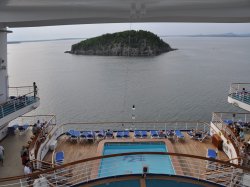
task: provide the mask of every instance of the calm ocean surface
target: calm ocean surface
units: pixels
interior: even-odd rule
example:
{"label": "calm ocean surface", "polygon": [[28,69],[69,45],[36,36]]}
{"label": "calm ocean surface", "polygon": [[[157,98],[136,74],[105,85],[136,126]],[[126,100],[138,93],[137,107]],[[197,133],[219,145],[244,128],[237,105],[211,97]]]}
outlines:
{"label": "calm ocean surface", "polygon": [[131,107],[135,105],[136,121],[189,120],[197,120],[210,121],[212,111],[241,111],[227,103],[227,96],[230,83],[235,82],[250,82],[250,38],[178,38],[172,37],[165,40],[174,48],[178,48],[179,50],[153,57],[117,57],[95,56],[77,56],[63,53],[69,50],[72,44],[79,41],[75,40],[8,44],[8,67],[10,86],[17,86],[32,85],[33,81],[37,83],[41,100],[40,106],[32,114],[56,114],[58,122],[126,121],[131,120]]}

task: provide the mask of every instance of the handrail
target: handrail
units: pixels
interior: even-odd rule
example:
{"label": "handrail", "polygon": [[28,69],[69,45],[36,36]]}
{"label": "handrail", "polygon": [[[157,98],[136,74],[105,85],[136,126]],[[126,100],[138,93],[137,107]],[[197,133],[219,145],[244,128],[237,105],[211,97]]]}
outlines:
{"label": "handrail", "polygon": [[[127,123],[128,124],[134,124],[133,128],[134,127],[143,128],[146,126],[139,127],[135,125],[138,124],[155,124],[155,126],[149,127],[153,130],[154,129],[158,129],[164,130],[166,126],[167,130],[169,130],[168,125],[165,124],[173,124],[173,129],[170,130],[175,130],[175,128],[178,124],[182,124],[181,126],[184,127],[180,130],[189,130],[194,129],[198,126],[203,129],[206,129],[208,132],[210,128],[210,124],[200,121],[160,121],[162,122],[156,121],[158,122],[140,121],[134,122],[128,121],[124,121],[126,122],[85,122],[67,123],[56,126],[58,127],[52,131],[48,134],[46,139],[43,143],[39,149],[37,159],[42,160],[48,150],[49,144],[52,140],[56,140],[60,135],[68,131],[66,127],[67,126],[68,126],[68,130],[71,125],[77,125],[77,129],[75,130],[86,130],[81,128],[85,127],[84,126],[80,126],[83,125],[89,125],[87,127],[92,129],[90,130],[98,130],[109,129],[116,130],[111,128],[113,128],[114,127],[106,126],[107,127],[101,125],[103,125],[116,124],[115,128],[126,128]],[[165,127],[160,128],[159,128],[161,124]],[[189,124],[193,125],[190,129]],[[97,125],[98,129],[97,129],[95,125]],[[185,126],[183,126],[183,123],[184,123]],[[46,148],[44,150],[43,146],[44,147]],[[124,126],[121,125],[124,124]]]}
{"label": "handrail", "polygon": [[[51,168],[55,168],[54,167],[58,165],[53,163],[52,163],[41,160],[34,159],[30,161],[32,164],[36,164],[41,163],[39,164],[44,164],[50,166]],[[37,167],[36,169],[38,169]],[[33,165],[33,166],[34,166],[35,165]]]}
{"label": "handrail", "polygon": [[229,162],[233,160],[241,160],[243,158],[239,157],[235,157],[237,158],[233,158],[225,160],[223,161]]}
{"label": "handrail", "polygon": [[[26,94],[19,96],[19,98],[15,98],[8,101],[10,101],[19,100],[21,100],[19,99],[23,97],[31,94],[35,92],[33,91],[34,92],[30,92]],[[8,102],[0,104],[0,107],[2,107]],[[36,99],[39,99],[39,97],[36,97]]]}
{"label": "handrail", "polygon": [[219,126],[217,123],[214,123],[214,125],[222,132],[220,133],[224,133],[225,132],[227,136],[227,137],[231,137],[235,146],[239,148],[240,143],[239,142],[232,131],[225,125],[221,118],[222,117],[217,116],[220,115],[214,112],[213,115],[212,123],[214,121],[221,123],[220,124]]}
{"label": "handrail", "polygon": [[250,83],[231,83],[231,85],[238,84],[249,84],[250,86]]}
{"label": "handrail", "polygon": [[35,92],[35,90],[32,90],[31,92],[32,86],[25,86],[21,87],[9,87],[9,94],[10,96],[14,96],[14,98],[7,98],[9,99],[5,102],[0,104],[0,118],[4,118],[6,116],[11,114],[25,107],[35,103],[39,101],[40,99],[37,94],[38,94],[38,88]]}
{"label": "handrail", "polygon": [[224,112],[216,111],[212,113],[221,114],[243,114],[250,115],[250,113],[248,112]]}
{"label": "handrail", "polygon": [[128,121],[122,121],[110,122],[106,121],[108,122],[71,122],[62,124],[62,125],[73,124],[115,124],[119,123],[120,124],[124,123],[125,124],[129,124],[133,123],[135,124],[144,123],[148,124],[149,123],[161,124],[168,123],[203,123],[209,125],[207,122],[203,121],[134,121],[136,122]]}
{"label": "handrail", "polygon": [[38,162],[50,165],[55,166],[57,164],[55,164],[41,160],[34,159],[29,162]]}
{"label": "handrail", "polygon": [[10,88],[33,88],[33,86],[20,86],[18,87],[7,87]]}
{"label": "handrail", "polygon": [[76,164],[84,163],[90,161],[98,160],[106,158],[110,158],[114,157],[132,155],[137,155],[141,154],[146,155],[144,154],[157,155],[162,155],[177,156],[181,157],[199,159],[205,161],[210,161],[214,163],[217,163],[222,164],[227,166],[236,168],[244,170],[244,171],[249,173],[250,172],[250,168],[226,162],[226,161],[209,158],[195,155],[184,154],[180,153],[164,152],[130,152],[128,153],[123,153],[107,155],[92,157],[76,161],[72,162],[62,165],[57,166],[54,168],[49,169],[42,171],[41,171],[27,175],[23,175],[10,177],[0,178],[0,182],[5,182],[13,180],[23,179],[28,177],[35,178],[39,176],[39,175],[51,173],[57,170],[65,168],[69,166],[78,165]]}
{"label": "handrail", "polygon": [[[53,128],[53,127],[50,129],[48,129],[50,125],[56,126],[55,125],[57,124],[52,124],[52,121],[53,119],[56,120],[55,117],[55,115],[37,115],[40,117],[46,117],[44,116],[48,117],[52,117],[47,121],[46,122],[42,130],[40,130],[38,134],[33,140],[30,144],[30,148],[28,149],[34,149],[35,158],[36,158],[38,150],[39,150],[41,142],[40,144],[40,142],[43,137],[45,134],[46,132],[47,134],[47,136],[52,132]],[[29,116],[25,116],[23,117],[27,117]],[[45,131],[49,130],[48,131],[48,132]],[[45,138],[47,138],[46,136]]]}
{"label": "handrail", "polygon": [[250,83],[234,83],[230,85],[229,94],[228,96],[231,97],[231,98],[247,104],[250,104],[250,91],[249,93],[250,87]]}

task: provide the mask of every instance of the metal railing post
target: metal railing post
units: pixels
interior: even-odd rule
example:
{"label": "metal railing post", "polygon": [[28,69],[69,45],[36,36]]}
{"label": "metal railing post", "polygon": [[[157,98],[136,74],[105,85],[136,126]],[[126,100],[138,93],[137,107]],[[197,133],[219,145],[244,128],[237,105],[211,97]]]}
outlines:
{"label": "metal railing post", "polygon": [[4,117],[4,111],[2,105],[1,107],[2,117]]}
{"label": "metal railing post", "polygon": [[27,101],[26,96],[24,96],[25,106],[27,105]]}
{"label": "metal railing post", "polygon": [[14,100],[14,111],[16,111],[16,105],[15,107],[16,100]]}
{"label": "metal railing post", "polygon": [[233,181],[235,177],[234,174],[235,176],[235,168],[233,168],[233,171],[231,173],[230,183],[230,187],[234,186],[233,185]]}
{"label": "metal railing post", "polygon": [[[199,164],[198,175],[198,180],[200,180],[201,170],[202,163]],[[200,162],[202,162],[201,159]]]}

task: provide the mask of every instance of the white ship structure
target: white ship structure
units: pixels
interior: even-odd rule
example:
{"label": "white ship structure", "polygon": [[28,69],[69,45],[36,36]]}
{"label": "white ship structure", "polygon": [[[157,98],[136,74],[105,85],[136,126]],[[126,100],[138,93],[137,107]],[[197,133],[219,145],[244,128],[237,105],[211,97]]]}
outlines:
{"label": "white ship structure", "polygon": [[[57,124],[55,115],[42,115],[30,116],[24,115],[39,106],[40,100],[36,83],[31,82],[29,86],[9,87],[8,78],[7,35],[11,33],[10,28],[76,24],[103,23],[152,22],[192,22],[215,23],[250,23],[250,3],[246,0],[212,0],[208,1],[198,0],[194,1],[178,0],[133,0],[129,1],[107,0],[98,1],[80,0],[67,1],[63,0],[46,1],[32,0],[2,0],[0,4],[0,138],[6,145],[15,147],[19,142],[14,140],[16,136],[27,137],[28,158],[31,162],[33,173],[26,175],[18,172],[22,165],[18,166],[14,162],[21,158],[13,154],[10,162],[0,168],[0,186],[111,186],[140,186],[144,187],[157,186],[233,186],[237,187],[250,186],[250,113],[250,83],[235,83],[231,84],[228,96],[228,102],[247,111],[245,113],[227,112],[214,112],[210,123],[189,121],[133,121],[111,122],[75,123]],[[130,151],[117,152],[117,150],[125,146],[129,147]],[[144,146],[155,147],[151,151],[139,148]],[[34,133],[34,125],[39,126]],[[109,154],[104,151],[114,151]],[[33,135],[29,132],[33,129]],[[132,148],[135,144],[137,148]]]}

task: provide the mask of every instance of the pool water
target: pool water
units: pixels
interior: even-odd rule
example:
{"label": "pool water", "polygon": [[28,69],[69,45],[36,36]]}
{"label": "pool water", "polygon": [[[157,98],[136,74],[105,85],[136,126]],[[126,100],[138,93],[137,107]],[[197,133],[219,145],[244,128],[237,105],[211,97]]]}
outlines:
{"label": "pool water", "polygon": [[[143,167],[146,166],[148,167],[148,173],[166,174],[175,174],[170,157],[171,156],[165,155],[128,155],[126,156],[122,156],[102,159],[101,164],[99,170],[99,177],[105,177],[117,175],[132,174],[138,174],[142,173]],[[138,143],[106,143],[104,146],[103,155],[116,154],[120,153],[133,152],[167,152],[166,146],[164,142],[142,142]]]}

